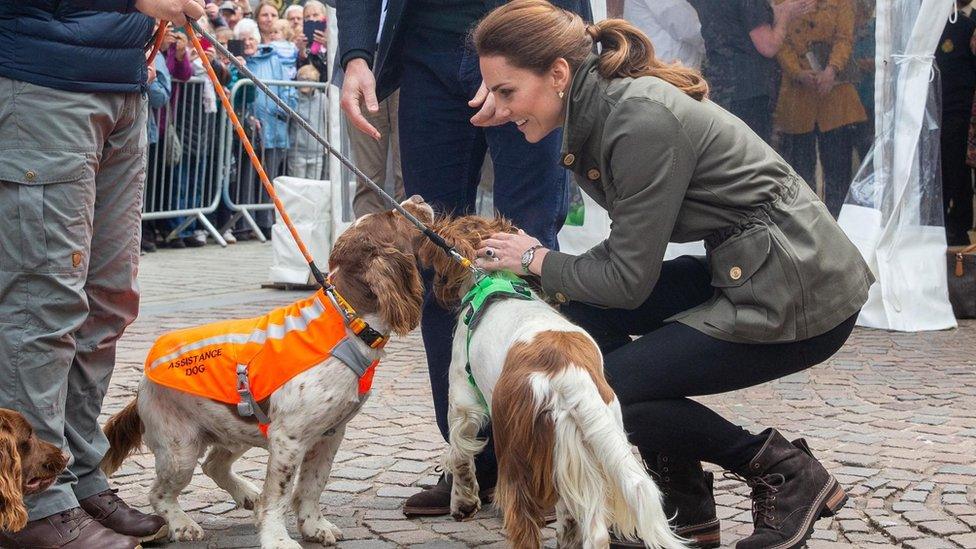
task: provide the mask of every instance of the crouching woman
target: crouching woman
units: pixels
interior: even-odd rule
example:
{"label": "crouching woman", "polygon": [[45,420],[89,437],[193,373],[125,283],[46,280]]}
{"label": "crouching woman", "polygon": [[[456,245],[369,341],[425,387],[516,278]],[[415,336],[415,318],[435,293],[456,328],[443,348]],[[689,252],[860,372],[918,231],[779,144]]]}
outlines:
{"label": "crouching woman", "polygon": [[[667,513],[676,515],[676,531],[703,547],[719,546],[720,527],[715,512],[711,475],[702,471],[701,460],[716,464],[742,478],[752,489],[755,532],[737,544],[741,548],[800,548],[819,518],[832,515],[844,504],[847,495],[801,439],[791,442],[773,428],[753,434],[688,397],[728,392],[770,381],[809,368],[831,357],[848,339],[874,276],[824,206],[792,168],[744,123],[707,99],[707,84],[696,71],[658,61],[646,36],[625,21],[609,20],[587,27],[579,17],[541,0],[515,0],[491,12],[477,27],[473,36],[485,82],[494,95],[498,111],[516,123],[529,142],[537,142],[557,128],[563,127],[562,164],[573,172],[582,190],[608,211],[613,225],[607,239],[579,257],[543,248],[530,236],[498,234],[486,239],[478,251],[480,266],[540,275],[544,290],[562,304],[562,311],[590,332],[605,353],[605,372],[623,407],[625,426],[665,493]],[[663,261],[667,243],[703,240],[708,255]]]}

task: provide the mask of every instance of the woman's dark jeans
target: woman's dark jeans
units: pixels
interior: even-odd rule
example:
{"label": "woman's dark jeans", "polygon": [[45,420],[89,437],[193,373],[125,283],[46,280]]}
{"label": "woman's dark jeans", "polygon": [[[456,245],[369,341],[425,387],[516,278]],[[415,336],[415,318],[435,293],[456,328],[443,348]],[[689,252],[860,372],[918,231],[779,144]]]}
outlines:
{"label": "woman's dark jeans", "polygon": [[802,341],[774,344],[734,343],[714,338],[678,322],[664,323],[665,319],[707,301],[714,294],[707,268],[702,259],[685,256],[664,262],[659,280],[650,297],[635,310],[605,309],[574,302],[562,306],[561,312],[594,336],[604,354],[605,373],[622,406],[625,426],[631,440],[645,457],[658,452],[682,459],[710,462],[731,470],[745,466],[758,452],[766,440],[732,423],[689,397],[722,393],[756,385],[801,371],[824,361],[840,349],[853,330],[856,314],[828,332]]}

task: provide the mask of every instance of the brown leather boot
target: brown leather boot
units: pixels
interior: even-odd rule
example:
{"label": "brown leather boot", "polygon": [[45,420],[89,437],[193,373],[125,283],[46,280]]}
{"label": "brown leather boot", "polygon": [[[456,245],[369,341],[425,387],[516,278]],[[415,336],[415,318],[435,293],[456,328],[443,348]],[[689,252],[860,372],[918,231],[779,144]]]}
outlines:
{"label": "brown leather boot", "polygon": [[745,480],[752,489],[752,507],[755,530],[752,535],[736,543],[736,549],[793,549],[801,547],[812,533],[814,524],[819,518],[833,515],[847,502],[847,495],[836,480],[813,456],[804,440],[800,439],[791,443],[776,431],[769,428],[767,441],[755,457],[743,469],[733,472]]}
{"label": "brown leather boot", "polygon": [[[679,460],[667,455],[654,454],[650,456],[646,463],[648,469],[662,493],[664,510],[668,518],[673,518],[672,527],[677,535],[689,540],[689,546],[702,549],[719,547],[721,542],[720,522],[717,516],[713,490],[713,473],[703,471],[701,463]],[[612,535],[610,548],[617,549],[644,547],[643,542],[621,540]]]}
{"label": "brown leather boot", "polygon": [[164,538],[169,534],[165,519],[158,515],[143,513],[129,506],[117,494],[117,490],[109,489],[79,501],[81,508],[102,525],[121,534],[136,537],[142,542],[152,541]]}
{"label": "brown leather boot", "polygon": [[0,531],[0,547],[15,549],[141,549],[138,538],[123,535],[101,525],[80,508],[74,508],[63,512],[30,522],[20,531],[13,533]]}
{"label": "brown leather boot", "polygon": [[[440,516],[450,514],[451,491],[453,482],[450,473],[442,473],[438,483],[433,486],[411,496],[406,501],[403,508],[403,514],[409,517],[420,516]],[[479,496],[483,506],[491,503],[494,490],[495,478],[483,479],[479,474],[478,478],[479,488]],[[491,483],[485,483],[488,479]]]}

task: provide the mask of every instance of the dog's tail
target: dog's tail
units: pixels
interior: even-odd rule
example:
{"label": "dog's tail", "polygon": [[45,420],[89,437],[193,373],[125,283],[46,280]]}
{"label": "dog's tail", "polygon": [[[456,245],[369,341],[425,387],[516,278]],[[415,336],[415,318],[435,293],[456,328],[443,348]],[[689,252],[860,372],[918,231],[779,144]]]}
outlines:
{"label": "dog's tail", "polygon": [[[619,403],[608,386],[598,388],[598,383],[604,383],[599,365],[592,372],[578,366],[571,366],[551,377],[537,375],[536,385],[550,384],[552,388],[555,425],[556,478],[560,493],[569,505],[576,508],[583,529],[590,520],[603,521],[604,502],[611,513],[606,520],[616,526],[617,532],[630,540],[637,536],[649,547],[676,549],[687,547],[683,541],[672,533],[662,504],[661,493],[632,451],[622,426]],[[594,378],[594,373],[601,376],[599,380]]]}
{"label": "dog's tail", "polygon": [[[541,530],[545,525],[545,513],[555,505],[558,498],[554,481],[553,456],[555,433],[552,417],[533,395],[533,388],[528,378],[506,365],[494,389],[492,400],[492,431],[498,466],[498,477],[493,498],[495,506],[502,510],[504,526],[510,546],[522,549],[534,549],[542,547]],[[534,404],[536,408],[533,414],[528,408]]]}
{"label": "dog's tail", "polygon": [[118,413],[111,417],[104,427],[104,432],[110,444],[110,448],[101,461],[100,467],[106,476],[111,476],[122,464],[129,455],[142,444],[143,425],[137,407],[138,398],[134,398],[129,404]]}

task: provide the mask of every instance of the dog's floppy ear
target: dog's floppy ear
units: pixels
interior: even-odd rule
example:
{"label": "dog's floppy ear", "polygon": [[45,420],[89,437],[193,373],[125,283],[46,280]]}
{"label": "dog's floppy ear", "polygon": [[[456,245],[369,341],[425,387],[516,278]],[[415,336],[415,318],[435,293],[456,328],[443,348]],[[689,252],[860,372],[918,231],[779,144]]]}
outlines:
{"label": "dog's floppy ear", "polygon": [[0,530],[15,532],[21,530],[26,525],[28,517],[27,510],[23,503],[22,484],[23,486],[21,457],[17,448],[17,440],[8,423],[0,418]]}
{"label": "dog's floppy ear", "polygon": [[399,335],[406,335],[419,324],[423,293],[423,285],[413,256],[404,253],[392,247],[380,249],[364,273],[364,280],[377,298],[378,312],[393,332]]}

